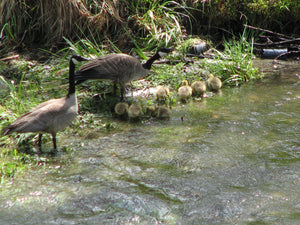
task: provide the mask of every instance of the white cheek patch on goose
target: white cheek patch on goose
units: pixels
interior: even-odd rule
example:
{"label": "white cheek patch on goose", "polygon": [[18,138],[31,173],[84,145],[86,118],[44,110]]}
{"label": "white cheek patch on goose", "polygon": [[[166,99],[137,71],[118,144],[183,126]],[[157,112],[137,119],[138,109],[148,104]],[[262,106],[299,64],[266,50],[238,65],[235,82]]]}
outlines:
{"label": "white cheek patch on goose", "polygon": [[160,51],[157,53],[161,56],[160,57],[166,56],[168,53]]}
{"label": "white cheek patch on goose", "polygon": [[72,62],[75,64],[77,64],[79,61],[74,58],[72,58]]}

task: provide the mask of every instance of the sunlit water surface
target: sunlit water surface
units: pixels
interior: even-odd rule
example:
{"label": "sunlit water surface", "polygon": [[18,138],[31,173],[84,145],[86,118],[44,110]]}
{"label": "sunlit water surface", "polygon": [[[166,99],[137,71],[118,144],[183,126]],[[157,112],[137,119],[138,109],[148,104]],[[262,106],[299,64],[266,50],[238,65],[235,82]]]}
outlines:
{"label": "sunlit water surface", "polygon": [[126,130],[92,139],[79,139],[63,140],[63,134],[59,135],[61,144],[70,146],[72,153],[58,155],[54,162],[36,171],[26,172],[22,178],[1,187],[0,200],[0,224],[300,224],[300,127],[300,80],[297,73],[297,67],[292,69],[288,66],[279,72],[272,72],[268,78],[255,84],[250,84],[239,88],[223,89],[221,96],[213,96],[202,101],[179,106],[173,109],[172,119],[168,121],[151,120],[136,124],[131,124]]}

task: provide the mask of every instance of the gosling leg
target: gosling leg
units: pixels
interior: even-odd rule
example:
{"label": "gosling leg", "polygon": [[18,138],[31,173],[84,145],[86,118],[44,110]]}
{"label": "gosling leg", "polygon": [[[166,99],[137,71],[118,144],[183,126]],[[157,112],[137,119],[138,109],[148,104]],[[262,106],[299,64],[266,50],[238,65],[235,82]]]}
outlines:
{"label": "gosling leg", "polygon": [[56,133],[54,133],[52,134],[52,138],[54,149],[55,152],[57,150],[56,137]]}
{"label": "gosling leg", "polygon": [[39,135],[38,142],[39,151],[42,152],[42,135],[44,134],[40,133]]}

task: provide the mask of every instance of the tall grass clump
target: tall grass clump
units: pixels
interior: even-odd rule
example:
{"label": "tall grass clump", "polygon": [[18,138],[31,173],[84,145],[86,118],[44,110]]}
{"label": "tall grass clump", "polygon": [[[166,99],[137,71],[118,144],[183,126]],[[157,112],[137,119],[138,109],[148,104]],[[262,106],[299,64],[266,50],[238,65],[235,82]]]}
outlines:
{"label": "tall grass clump", "polygon": [[[121,20],[118,14],[118,2],[108,0],[104,1],[92,1],[92,3],[83,1],[65,0],[56,0],[50,1],[46,0],[36,1],[10,0],[1,1],[0,9],[1,13],[0,22],[2,28],[6,23],[5,36],[11,41],[15,41],[29,43],[58,44],[63,42],[63,38],[64,36],[70,39],[76,39],[81,32],[88,34],[91,29],[93,35],[96,37],[98,33],[105,35],[111,33],[109,32],[115,33],[121,26],[120,22]],[[97,7],[93,7],[96,3]]]}
{"label": "tall grass clump", "polygon": [[299,24],[300,20],[300,1],[290,0],[272,0],[268,1],[258,0],[234,0],[230,1],[210,0],[204,1],[192,1],[195,10],[191,13],[195,17],[194,24],[194,29],[198,29],[197,32],[208,33],[218,35],[223,35],[229,32],[234,32],[235,35],[240,35],[243,31],[243,26],[245,17],[250,25],[263,28],[281,33],[290,34],[295,34],[299,33],[300,28]]}
{"label": "tall grass clump", "polygon": [[15,85],[15,81],[11,80],[12,81],[9,81],[2,76],[0,76],[0,81],[2,84],[3,88],[7,89],[7,90],[9,93],[10,102],[16,111],[21,112],[24,110],[24,106],[22,100],[21,100],[23,95],[24,87],[22,84],[23,78],[22,76],[21,81],[19,84]]}
{"label": "tall grass clump", "polygon": [[63,36],[74,42],[80,39],[95,39],[99,45],[104,40],[110,40],[122,48],[132,45],[132,40],[138,40],[140,45],[149,47],[149,49],[156,45],[167,45],[182,38],[182,20],[190,21],[189,8],[184,1],[172,1],[168,0],[160,1],[151,1],[147,0],[129,1],[97,0],[93,1],[57,0],[50,1],[46,0],[36,1],[10,0],[2,0],[0,4],[0,30],[3,30],[3,39],[6,39],[8,43],[18,45],[38,43],[44,45],[52,45],[59,46],[65,43]]}
{"label": "tall grass clump", "polygon": [[253,58],[255,57],[253,53],[253,40],[250,36],[250,44],[247,40],[248,35],[245,31],[242,36],[238,39],[234,37],[233,39],[229,40],[223,40],[224,47],[224,51],[222,53],[215,49],[217,60],[211,60],[207,59],[203,60],[203,66],[207,68],[211,73],[213,73],[222,79],[224,85],[231,86],[239,86],[249,81],[262,78],[262,76],[259,72],[258,68],[253,68]]}
{"label": "tall grass clump", "polygon": [[[211,73],[218,77],[222,80],[224,86],[230,87],[239,86],[252,80],[263,78],[258,69],[253,66],[253,58],[255,57],[253,53],[253,47],[251,34],[247,34],[246,30],[240,38],[235,37],[230,40],[223,39],[224,50],[222,52],[213,48],[210,54],[214,54],[215,58],[211,59],[205,58],[201,60],[191,61],[193,63],[186,64],[185,58],[181,59],[184,61],[174,64],[176,65],[162,65],[156,66],[152,76],[148,76],[147,80],[151,82],[153,86],[162,85],[166,85],[175,90],[177,90],[180,85],[182,80],[187,79],[190,83],[196,80],[206,80],[209,74]],[[250,38],[250,42],[246,41]]]}
{"label": "tall grass clump", "polygon": [[180,42],[183,38],[185,34],[183,32],[182,21],[184,18],[190,20],[189,7],[187,6],[185,1],[132,1],[131,8],[136,11],[130,16],[130,20],[139,32],[141,38],[144,38],[147,42],[148,50],[158,45],[167,45],[174,42]]}

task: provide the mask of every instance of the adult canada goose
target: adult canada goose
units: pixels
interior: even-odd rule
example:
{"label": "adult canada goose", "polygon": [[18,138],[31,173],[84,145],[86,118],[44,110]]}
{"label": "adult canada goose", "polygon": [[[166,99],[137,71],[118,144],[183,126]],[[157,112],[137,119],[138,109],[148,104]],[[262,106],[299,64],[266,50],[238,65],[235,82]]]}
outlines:
{"label": "adult canada goose", "polygon": [[140,62],[137,58],[129,55],[120,53],[116,54],[111,54],[107,55],[91,60],[80,67],[78,71],[75,74],[76,84],[79,84],[89,79],[106,79],[114,81],[114,90],[116,90],[116,84],[120,84],[121,88],[121,98],[123,98],[126,83],[135,80],[140,79],[146,76],[149,72],[154,61],[158,59],[171,52],[174,49],[166,48],[160,48],[146,63],[142,64]]}
{"label": "adult canada goose", "polygon": [[191,84],[192,90],[193,97],[194,96],[202,96],[206,90],[206,86],[204,82],[200,81],[195,81]]}
{"label": "adult canada goose", "polygon": [[139,119],[139,118],[142,114],[142,108],[140,104],[138,103],[134,103],[131,105],[130,106],[128,110],[128,115],[129,119],[134,121]]}
{"label": "adult canada goose", "polygon": [[209,74],[207,81],[206,80],[207,89],[214,92],[220,91],[218,90],[222,87],[222,83],[221,81],[217,76],[216,78],[213,74]]}
{"label": "adult canada goose", "polygon": [[69,67],[69,91],[66,97],[56,99],[52,99],[47,101],[40,104],[34,108],[29,112],[23,115],[17,119],[10,125],[2,129],[2,134],[5,135],[11,134],[13,132],[23,133],[32,132],[40,132],[38,144],[41,152],[41,143],[42,135],[44,132],[52,134],[52,138],[54,149],[55,150],[57,149],[56,140],[56,133],[62,130],[66,127],[71,124],[75,117],[78,111],[77,99],[75,91],[75,82],[74,78],[75,64],[79,61],[85,61],[89,60],[77,55],[73,55],[70,60]]}
{"label": "adult canada goose", "polygon": [[189,85],[187,80],[183,80],[182,82],[182,86],[178,89],[178,94],[179,98],[182,102],[186,102],[192,95],[192,89]]}
{"label": "adult canada goose", "polygon": [[166,101],[167,97],[168,99],[169,93],[169,88],[165,86],[158,86],[157,88],[156,95],[157,101]]}
{"label": "adult canada goose", "polygon": [[118,102],[115,106],[114,110],[115,110],[116,115],[121,118],[124,119],[128,116],[128,111],[129,107],[127,103],[123,102]]}

